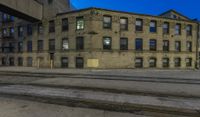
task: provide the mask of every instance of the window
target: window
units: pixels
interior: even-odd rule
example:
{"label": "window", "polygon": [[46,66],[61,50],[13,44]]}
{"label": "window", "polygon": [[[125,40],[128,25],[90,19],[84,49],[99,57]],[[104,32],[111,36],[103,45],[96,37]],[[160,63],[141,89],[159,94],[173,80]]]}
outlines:
{"label": "window", "polygon": [[38,32],[39,34],[43,34],[43,27],[42,23],[39,23],[38,26]]}
{"label": "window", "polygon": [[15,65],[14,60],[14,58],[12,57],[10,58],[9,59],[9,64],[10,66],[14,66]]}
{"label": "window", "polygon": [[5,66],[7,62],[6,63],[6,58],[4,56],[2,59],[2,65]]}
{"label": "window", "polygon": [[152,33],[156,33],[157,31],[157,22],[153,20],[150,22],[150,32]]}
{"label": "window", "polygon": [[20,57],[18,59],[18,66],[23,66],[23,59],[24,58]]}
{"label": "window", "polygon": [[142,68],[143,66],[143,58],[136,58],[135,61],[135,68]]}
{"label": "window", "polygon": [[164,40],[163,43],[163,51],[169,51],[169,41],[168,40]]}
{"label": "window", "polygon": [[28,67],[32,67],[32,61],[33,63],[32,57],[28,57],[27,60],[27,65]]}
{"label": "window", "polygon": [[23,42],[18,42],[18,52],[23,52]]}
{"label": "window", "polygon": [[77,17],[76,20],[76,29],[79,30],[83,30],[84,28],[84,24],[85,26],[84,21],[84,17]]}
{"label": "window", "polygon": [[177,35],[181,35],[181,24],[176,24],[175,29],[175,34]]}
{"label": "window", "polygon": [[38,40],[38,42],[37,47],[38,51],[43,51],[43,40]]}
{"label": "window", "polygon": [[128,39],[126,38],[121,38],[120,41],[120,50],[128,50]]}
{"label": "window", "polygon": [[69,42],[67,38],[63,38],[62,43],[62,50],[68,50],[69,48]]}
{"label": "window", "polygon": [[111,29],[112,27],[112,17],[110,16],[104,16],[103,19],[103,28],[106,29]]}
{"label": "window", "polygon": [[162,60],[163,64],[164,69],[165,67],[169,67],[169,58],[163,58],[163,62]]}
{"label": "window", "polygon": [[49,42],[49,51],[55,51],[55,39],[50,39]]}
{"label": "window", "polygon": [[3,37],[7,37],[7,29],[5,28],[3,28]]}
{"label": "window", "polygon": [[136,23],[135,26],[136,24],[135,30],[138,31],[143,31],[143,20],[141,19],[136,19]]}
{"label": "window", "polygon": [[29,24],[27,26],[27,35],[30,35],[28,36],[32,35],[32,29],[33,31],[32,26],[33,25]]}
{"label": "window", "polygon": [[32,52],[32,41],[28,41],[27,44],[27,52]]}
{"label": "window", "polygon": [[53,0],[48,0],[48,4],[52,4],[53,2]]}
{"label": "window", "polygon": [[157,49],[157,41],[154,39],[150,39],[149,43],[150,51],[156,51]]}
{"label": "window", "polygon": [[128,18],[120,18],[120,30],[128,30]]}
{"label": "window", "polygon": [[169,22],[164,22],[163,27],[163,34],[169,34]]}
{"label": "window", "polygon": [[54,20],[50,21],[49,22],[49,33],[51,33],[55,32],[55,24]]}
{"label": "window", "polygon": [[186,28],[186,32],[187,36],[192,36],[192,25],[187,25]]}
{"label": "window", "polygon": [[84,48],[84,38],[82,37],[77,37],[76,40],[76,49],[79,50],[83,50]]}
{"label": "window", "polygon": [[181,42],[179,41],[175,41],[175,51],[176,51],[180,52],[181,50]]}
{"label": "window", "polygon": [[191,67],[192,65],[192,58],[186,58],[186,67]]}
{"label": "window", "polygon": [[181,58],[176,58],[174,59],[175,65],[175,67],[180,67],[181,65]]}
{"label": "window", "polygon": [[10,52],[14,52],[15,47],[15,43],[14,42],[10,42],[9,44]]}
{"label": "window", "polygon": [[103,40],[103,49],[106,50],[111,50],[112,48],[112,39],[109,37],[104,37]]}
{"label": "window", "polygon": [[135,49],[136,51],[140,51],[143,50],[143,40],[139,38],[138,37],[135,41]]}
{"label": "window", "polygon": [[18,26],[18,37],[22,37],[23,35],[24,30],[22,26]]}
{"label": "window", "polygon": [[67,31],[68,29],[68,20],[69,19],[65,18],[63,19],[62,20],[62,31]]}
{"label": "window", "polygon": [[81,57],[76,57],[76,68],[84,68],[84,59]]}
{"label": "window", "polygon": [[10,36],[13,37],[14,37],[14,31],[15,33],[14,28],[15,27],[10,27],[9,30]]}
{"label": "window", "polygon": [[61,67],[64,68],[68,68],[68,58],[66,57],[62,57],[61,60]]}
{"label": "window", "polygon": [[187,51],[192,52],[192,42],[188,41],[187,40],[186,45]]}
{"label": "window", "polygon": [[155,59],[157,58],[150,58],[149,61],[149,67],[153,68],[156,67],[157,60]]}

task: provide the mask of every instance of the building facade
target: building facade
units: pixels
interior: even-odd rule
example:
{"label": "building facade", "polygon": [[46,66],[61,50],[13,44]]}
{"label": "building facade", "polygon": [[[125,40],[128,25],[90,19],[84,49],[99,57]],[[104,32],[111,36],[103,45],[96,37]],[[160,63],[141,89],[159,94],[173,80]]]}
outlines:
{"label": "building facade", "polygon": [[[198,35],[198,23],[172,10],[164,13],[159,16],[155,16],[108,10],[97,8],[90,8],[86,9],[71,11],[57,14],[56,17],[47,18],[40,22],[31,24],[31,30],[28,22],[21,29],[18,24],[14,25],[14,32],[16,43],[7,45],[13,48],[8,52],[2,49],[0,60],[0,65],[17,66],[43,67],[66,68],[157,68],[161,69],[165,68],[170,69],[194,69],[197,67],[198,59]],[[5,36],[2,36],[1,43],[3,48],[5,46],[4,42]],[[3,30],[2,29],[4,35],[4,28]]]}

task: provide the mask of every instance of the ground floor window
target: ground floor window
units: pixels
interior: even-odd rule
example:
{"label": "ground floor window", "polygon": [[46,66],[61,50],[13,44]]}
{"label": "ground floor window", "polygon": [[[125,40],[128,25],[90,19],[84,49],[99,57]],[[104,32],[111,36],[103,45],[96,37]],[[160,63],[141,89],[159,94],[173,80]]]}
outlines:
{"label": "ground floor window", "polygon": [[64,68],[68,68],[68,58],[66,57],[62,57],[61,60],[61,67]]}
{"label": "ground floor window", "polygon": [[180,67],[181,65],[181,58],[175,58],[174,63],[175,61],[175,67]]}
{"label": "ground floor window", "polygon": [[18,59],[18,66],[23,66],[23,59],[24,58],[20,57]]}
{"label": "ground floor window", "polygon": [[169,67],[169,58],[163,58],[163,62],[162,60],[163,64],[163,66],[164,68]]}
{"label": "ground floor window", "polygon": [[135,67],[138,68],[142,68],[143,66],[143,58],[136,58],[135,61]]}
{"label": "ground floor window", "polygon": [[156,67],[156,62],[157,62],[156,58],[150,58],[149,61],[149,67],[154,68],[152,67]]}
{"label": "ground floor window", "polygon": [[76,57],[76,68],[84,68],[84,59],[81,57]]}
{"label": "ground floor window", "polygon": [[186,67],[191,67],[192,65],[192,58],[186,58]]}
{"label": "ground floor window", "polygon": [[4,56],[2,59],[2,65],[5,66],[6,64],[6,58]]}
{"label": "ground floor window", "polygon": [[9,64],[10,66],[14,66],[14,58],[12,57],[10,58],[9,59]]}
{"label": "ground floor window", "polygon": [[32,61],[33,63],[32,57],[28,57],[27,60],[27,65],[28,67],[32,67]]}

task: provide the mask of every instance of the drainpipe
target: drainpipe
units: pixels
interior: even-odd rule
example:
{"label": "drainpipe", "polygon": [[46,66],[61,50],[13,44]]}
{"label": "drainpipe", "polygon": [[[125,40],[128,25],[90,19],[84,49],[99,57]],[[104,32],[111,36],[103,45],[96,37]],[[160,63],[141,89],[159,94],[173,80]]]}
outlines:
{"label": "drainpipe", "polygon": [[197,25],[197,29],[198,27],[197,32],[198,30],[197,34],[197,38],[196,51],[196,58],[197,62],[195,63],[197,63],[196,68],[199,69],[200,65],[199,57],[200,59],[199,50],[200,36],[200,22],[197,22],[198,26]]}

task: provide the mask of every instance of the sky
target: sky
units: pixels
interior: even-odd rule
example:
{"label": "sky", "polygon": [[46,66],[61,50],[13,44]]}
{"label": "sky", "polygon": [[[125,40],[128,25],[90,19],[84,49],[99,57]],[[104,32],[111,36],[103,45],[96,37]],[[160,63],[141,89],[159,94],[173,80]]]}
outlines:
{"label": "sky", "polygon": [[192,19],[198,18],[196,19],[200,20],[200,0],[71,0],[72,3],[75,8],[80,9],[84,8],[93,7],[104,8],[114,10],[124,11],[136,13],[147,14],[154,15],[158,15],[170,9],[173,9],[186,16]]}

